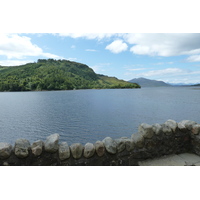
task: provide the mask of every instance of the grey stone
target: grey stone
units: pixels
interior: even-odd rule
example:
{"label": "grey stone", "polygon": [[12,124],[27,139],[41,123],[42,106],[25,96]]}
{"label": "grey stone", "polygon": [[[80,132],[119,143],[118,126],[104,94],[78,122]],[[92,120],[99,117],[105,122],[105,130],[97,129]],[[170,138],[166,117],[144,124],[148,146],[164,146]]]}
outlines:
{"label": "grey stone", "polygon": [[153,137],[154,133],[152,125],[146,124],[147,123],[143,123],[139,126],[138,131],[139,133],[143,135],[144,138],[149,138],[149,139]]}
{"label": "grey stone", "polygon": [[138,133],[135,133],[131,135],[131,138],[134,142],[137,147],[142,148],[144,145],[144,138],[142,134]]}
{"label": "grey stone", "polygon": [[198,124],[194,121],[186,120],[184,120],[179,123],[181,123],[189,130],[191,130],[193,125]]}
{"label": "grey stone", "polygon": [[196,124],[192,126],[191,133],[195,135],[198,135],[200,132],[200,124]]}
{"label": "grey stone", "polygon": [[128,139],[125,141],[126,147],[127,152],[128,151],[132,151],[134,149],[135,145],[134,141],[132,139]]}
{"label": "grey stone", "polygon": [[83,148],[82,144],[78,143],[75,143],[71,145],[70,148],[72,155],[75,159],[77,159],[81,158],[83,152]]}
{"label": "grey stone", "polygon": [[44,143],[43,141],[39,140],[37,141],[35,141],[31,146],[32,153],[34,156],[38,156],[41,155],[43,149]]}
{"label": "grey stone", "polygon": [[61,160],[65,160],[69,158],[70,156],[70,149],[67,142],[61,142],[63,143],[59,144],[59,150],[58,148],[59,158]]}
{"label": "grey stone", "polygon": [[24,158],[28,156],[29,154],[30,146],[30,142],[28,140],[24,139],[17,139],[15,143],[14,152],[16,156],[20,158]]}
{"label": "grey stone", "polygon": [[55,133],[57,134],[53,134],[49,136],[48,136],[44,144],[45,150],[46,151],[52,153],[56,152],[58,150],[59,144],[58,146],[59,138],[59,134]]}
{"label": "grey stone", "polygon": [[122,138],[124,137],[117,139],[113,140],[116,142],[117,146],[117,150],[118,152],[122,152],[126,147],[125,141],[129,138]]}
{"label": "grey stone", "polygon": [[0,143],[0,159],[5,159],[9,157],[10,157],[12,149],[12,145],[11,145],[7,143]]}
{"label": "grey stone", "polygon": [[164,124],[163,123],[161,129],[164,134],[168,136],[172,135],[172,130],[168,125]]}
{"label": "grey stone", "polygon": [[160,124],[157,123],[152,125],[153,131],[156,135],[160,135],[161,131],[162,128]]}
{"label": "grey stone", "polygon": [[186,132],[187,130],[187,129],[184,122],[179,122],[178,125],[178,129],[182,132]]}
{"label": "grey stone", "polygon": [[105,152],[105,147],[103,142],[101,141],[96,141],[96,143],[94,144],[96,152],[99,157],[103,156]]}
{"label": "grey stone", "polygon": [[111,138],[110,137],[106,137],[103,141],[105,148],[109,153],[114,154],[117,152],[117,145],[115,141]]}
{"label": "grey stone", "polygon": [[178,129],[178,125],[176,121],[170,119],[168,120],[164,123],[165,125],[170,127],[175,134],[177,127]]}
{"label": "grey stone", "polygon": [[85,145],[84,152],[84,156],[85,158],[89,158],[93,156],[95,152],[95,148],[93,144],[91,143],[86,143]]}

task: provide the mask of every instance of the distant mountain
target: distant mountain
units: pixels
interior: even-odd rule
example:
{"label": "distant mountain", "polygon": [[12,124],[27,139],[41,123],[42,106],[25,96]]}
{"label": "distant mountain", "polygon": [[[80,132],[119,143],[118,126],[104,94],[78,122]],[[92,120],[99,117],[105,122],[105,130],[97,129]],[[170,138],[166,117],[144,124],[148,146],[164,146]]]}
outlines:
{"label": "distant mountain", "polygon": [[191,83],[187,84],[185,83],[167,83],[173,86],[184,86],[182,87],[187,86],[191,86],[195,84]]}
{"label": "distant mountain", "polygon": [[114,77],[110,77],[102,75],[97,74],[90,68],[86,65],[81,63],[73,62],[66,60],[43,59],[39,59],[36,63],[30,63],[23,65],[12,67],[8,67],[0,66],[0,91],[22,91],[55,90],[62,90],[85,89],[96,89],[119,88],[141,88],[138,84],[120,80]]}
{"label": "distant mountain", "polygon": [[172,86],[162,81],[150,80],[151,79],[141,78],[135,78],[129,81],[129,82],[133,83],[137,83],[138,84],[142,87],[157,87],[166,86],[164,87],[168,86]]}
{"label": "distant mountain", "polygon": [[192,86],[200,86],[200,83],[167,83],[173,86],[181,86],[186,87],[189,86],[187,87]]}
{"label": "distant mountain", "polygon": [[200,86],[200,84],[193,84],[195,85],[190,85],[193,86]]}

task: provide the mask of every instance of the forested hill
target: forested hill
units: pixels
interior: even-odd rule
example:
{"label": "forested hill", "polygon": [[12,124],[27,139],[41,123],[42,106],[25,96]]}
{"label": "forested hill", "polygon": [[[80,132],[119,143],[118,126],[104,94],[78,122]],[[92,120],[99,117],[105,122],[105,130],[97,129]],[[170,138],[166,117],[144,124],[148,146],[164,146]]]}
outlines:
{"label": "forested hill", "polygon": [[114,77],[109,77],[102,75],[97,74],[90,68],[87,65],[79,63],[66,60],[58,60],[50,59],[46,60],[44,59],[40,59],[35,63],[29,63],[24,65],[12,67],[6,67],[0,66],[0,91],[22,91],[59,90],[85,89],[93,89],[116,88],[141,88],[138,84],[126,82],[127,81],[120,80]]}

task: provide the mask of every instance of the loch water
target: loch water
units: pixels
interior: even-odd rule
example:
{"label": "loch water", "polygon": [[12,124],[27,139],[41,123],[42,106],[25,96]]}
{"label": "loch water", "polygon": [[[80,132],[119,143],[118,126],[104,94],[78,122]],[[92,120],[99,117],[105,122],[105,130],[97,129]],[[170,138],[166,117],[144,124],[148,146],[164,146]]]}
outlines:
{"label": "loch water", "polygon": [[169,119],[179,121],[187,119],[200,123],[200,88],[196,87],[156,87],[152,88],[130,89],[113,89],[91,90],[55,91],[27,92],[0,92],[0,142],[7,142],[13,145],[16,139],[23,138],[28,139],[31,143],[37,140],[44,140],[51,134],[56,133],[60,133],[60,141],[66,141],[69,145],[78,142],[84,144],[88,142],[94,143],[98,140],[102,140],[108,136],[114,138],[129,137],[138,130],[138,126],[142,123],[154,124],[155,123],[163,123]]}

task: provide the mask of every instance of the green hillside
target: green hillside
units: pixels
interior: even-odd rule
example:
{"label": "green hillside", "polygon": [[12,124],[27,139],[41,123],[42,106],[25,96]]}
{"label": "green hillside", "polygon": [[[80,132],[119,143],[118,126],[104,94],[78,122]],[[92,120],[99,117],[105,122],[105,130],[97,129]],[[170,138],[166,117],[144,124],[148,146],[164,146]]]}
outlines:
{"label": "green hillside", "polygon": [[94,89],[117,88],[141,88],[138,84],[126,82],[127,81],[120,80],[114,77],[109,77],[102,75],[97,74],[90,68],[87,65],[75,62],[67,61],[67,60],[39,59],[37,63],[29,63],[24,65],[12,67],[6,67],[0,66],[0,91],[25,91],[56,90],[61,90],[84,89]]}

